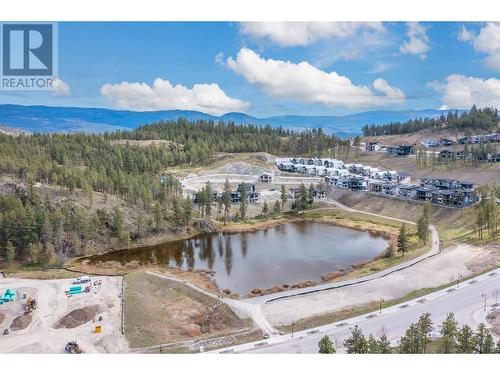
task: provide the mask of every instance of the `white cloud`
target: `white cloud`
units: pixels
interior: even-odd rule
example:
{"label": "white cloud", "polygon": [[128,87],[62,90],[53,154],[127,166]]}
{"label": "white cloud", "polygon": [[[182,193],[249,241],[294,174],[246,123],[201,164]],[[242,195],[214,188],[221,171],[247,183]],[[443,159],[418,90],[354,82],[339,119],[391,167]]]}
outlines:
{"label": "white cloud", "polygon": [[52,94],[56,96],[67,96],[71,95],[71,93],[70,88],[68,84],[62,80],[58,78],[55,78],[52,83],[52,87],[53,89]]}
{"label": "white cloud", "polygon": [[123,82],[119,84],[106,84],[101,87],[101,95],[114,102],[119,108],[135,110],[164,110],[171,109],[196,110],[215,115],[221,115],[228,112],[237,111],[244,111],[249,107],[248,103],[241,100],[228,97],[220,87],[216,83],[208,84],[195,84],[192,88],[188,88],[182,85],[173,85],[167,80],[157,78],[151,86],[145,83],[136,83]]}
{"label": "white cloud", "polygon": [[470,42],[476,51],[486,54],[485,63],[487,67],[493,70],[500,71],[500,23],[490,22],[480,29],[478,36],[476,35],[464,26],[462,26],[458,35],[458,40],[465,42]]}
{"label": "white cloud", "polygon": [[382,32],[386,30],[381,22],[242,22],[240,25],[240,33],[248,35],[256,39],[263,39],[284,47],[297,46],[305,46],[310,45],[322,39],[337,38],[345,38],[353,35],[360,30],[370,30],[376,32]]}
{"label": "white cloud", "polygon": [[428,82],[427,86],[442,94],[443,108],[448,108],[465,109],[469,108],[474,104],[479,107],[484,107],[488,106],[493,107],[500,108],[500,79],[492,78],[484,79],[456,74],[448,76],[443,82],[437,81]]}
{"label": "white cloud", "polygon": [[391,87],[385,80],[379,78],[374,81],[372,87],[353,84],[348,77],[342,76],[333,71],[329,73],[321,70],[304,61],[297,64],[292,62],[262,58],[252,50],[243,48],[239,52],[235,60],[231,57],[227,59],[227,66],[232,70],[243,77],[250,83],[261,87],[269,96],[282,99],[290,99],[305,102],[322,104],[333,107],[356,108],[379,106],[403,102],[406,95],[399,89]]}
{"label": "white cloud", "polygon": [[418,55],[422,59],[426,59],[426,54],[430,49],[429,42],[429,38],[427,34],[427,28],[424,26],[417,22],[407,22],[407,32],[406,34],[408,38],[399,49],[401,53],[406,54]]}

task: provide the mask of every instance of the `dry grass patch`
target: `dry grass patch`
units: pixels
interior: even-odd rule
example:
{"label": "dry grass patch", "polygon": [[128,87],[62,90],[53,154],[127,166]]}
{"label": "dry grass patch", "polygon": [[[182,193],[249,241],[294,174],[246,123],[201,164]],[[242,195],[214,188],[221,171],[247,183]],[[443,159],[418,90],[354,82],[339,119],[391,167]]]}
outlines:
{"label": "dry grass patch", "polygon": [[200,293],[181,283],[164,279],[141,272],[129,274],[125,278],[126,283],[125,298],[125,334],[132,348],[139,348],[154,345],[226,335],[237,330],[249,327],[249,322],[240,319],[224,304],[217,300]]}

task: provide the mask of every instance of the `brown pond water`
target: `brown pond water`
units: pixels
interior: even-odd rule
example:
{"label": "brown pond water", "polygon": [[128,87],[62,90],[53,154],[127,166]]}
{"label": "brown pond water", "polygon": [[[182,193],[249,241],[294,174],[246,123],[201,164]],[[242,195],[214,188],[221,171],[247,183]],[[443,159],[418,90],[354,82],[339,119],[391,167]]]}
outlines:
{"label": "brown pond water", "polygon": [[368,232],[340,227],[328,224],[303,221],[288,223],[257,231],[228,234],[214,233],[200,235],[189,239],[169,242],[154,246],[122,250],[86,258],[93,264],[109,261],[113,261],[125,264],[135,261],[142,265],[155,264],[190,270],[197,269],[214,269],[216,282],[221,289],[228,288],[233,292],[245,295],[255,288],[268,288],[285,284],[291,285],[306,280],[321,281],[321,274],[349,269],[352,265],[371,260],[381,254],[389,244],[389,240],[381,236]]}

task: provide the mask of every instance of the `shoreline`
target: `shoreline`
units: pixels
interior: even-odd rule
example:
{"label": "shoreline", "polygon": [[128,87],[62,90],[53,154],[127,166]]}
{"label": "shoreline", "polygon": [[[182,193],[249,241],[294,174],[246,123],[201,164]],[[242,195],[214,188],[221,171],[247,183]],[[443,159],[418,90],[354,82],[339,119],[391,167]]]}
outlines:
{"label": "shoreline", "polygon": [[116,261],[107,261],[97,265],[85,264],[85,259],[121,251],[151,247],[174,241],[180,241],[196,237],[204,232],[198,231],[183,231],[182,235],[172,240],[145,245],[113,250],[69,260],[64,266],[68,271],[92,274],[124,275],[146,269],[153,269],[188,280],[205,289],[236,299],[253,297],[266,294],[270,294],[289,289],[298,289],[314,285],[326,284],[341,279],[354,277],[361,272],[375,272],[373,268],[382,269],[390,266],[395,262],[403,261],[409,258],[400,259],[399,255],[391,258],[384,258],[387,250],[394,247],[394,238],[398,228],[383,221],[360,218],[337,208],[333,208],[318,215],[318,210],[311,216],[307,211],[297,216],[286,215],[278,218],[260,219],[256,218],[257,222],[247,221],[249,222],[232,223],[225,227],[218,227],[216,231],[207,233],[216,233],[229,234],[251,232],[272,228],[280,225],[297,222],[303,222],[322,223],[344,228],[366,232],[380,236],[389,241],[388,246],[377,256],[365,262],[349,265],[346,270],[326,272],[320,275],[315,280],[304,280],[297,282],[271,286],[267,288],[254,288],[246,294],[236,294],[227,289],[221,289],[217,283],[216,274],[210,270],[199,269],[191,270],[185,270],[154,265],[141,266],[133,262],[122,264]]}

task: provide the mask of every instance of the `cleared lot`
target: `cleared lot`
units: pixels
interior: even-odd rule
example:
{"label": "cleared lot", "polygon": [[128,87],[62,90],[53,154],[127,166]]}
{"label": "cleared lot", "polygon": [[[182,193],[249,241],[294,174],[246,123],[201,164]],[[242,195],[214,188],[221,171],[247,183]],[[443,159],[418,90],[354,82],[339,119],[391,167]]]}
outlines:
{"label": "cleared lot", "polygon": [[176,281],[166,279],[142,272],[136,272],[126,276],[125,301],[125,334],[130,343],[131,348],[142,348],[162,344],[188,342],[192,340],[202,340],[227,335],[249,333],[253,327],[250,321],[240,319],[230,308],[219,300],[212,298]]}
{"label": "cleared lot", "polygon": [[[0,337],[0,353],[63,353],[66,343],[75,339],[85,353],[115,353],[128,351],[128,344],[120,331],[121,327],[121,277],[96,277],[91,280],[101,282],[88,293],[75,294],[69,298],[65,293],[71,285],[71,279],[39,280],[12,278],[0,279],[0,292],[8,288],[16,291],[17,297],[15,301],[0,305],[0,314],[4,317],[0,321],[0,329],[2,333],[7,328],[10,334]],[[37,308],[29,314],[24,315],[24,307],[26,302],[22,294],[37,299]],[[97,325],[101,326],[101,333],[94,333]]]}

